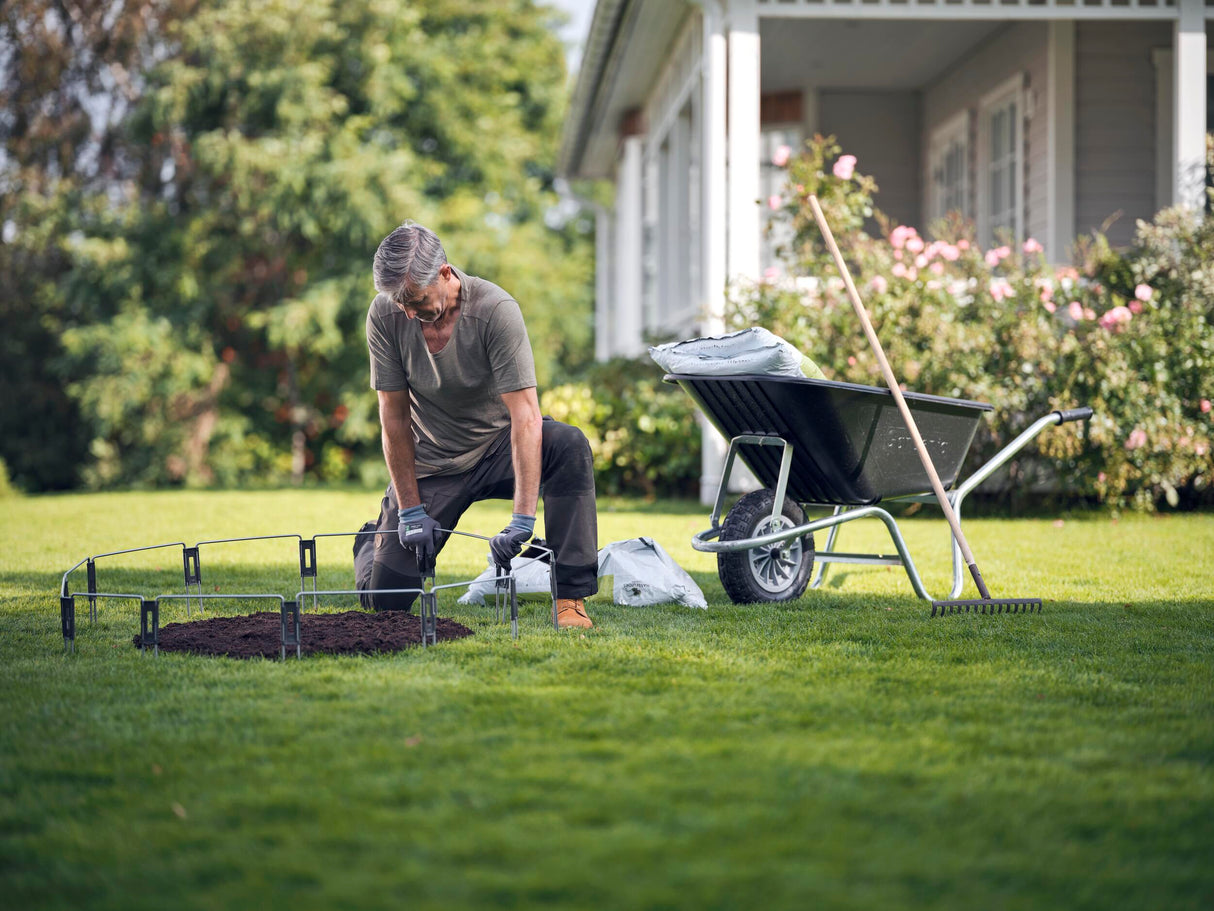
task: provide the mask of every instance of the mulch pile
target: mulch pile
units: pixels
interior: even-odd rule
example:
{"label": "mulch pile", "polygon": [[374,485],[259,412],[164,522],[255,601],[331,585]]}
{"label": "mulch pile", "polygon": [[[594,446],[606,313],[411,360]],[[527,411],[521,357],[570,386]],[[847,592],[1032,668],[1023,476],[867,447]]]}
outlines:
{"label": "mulch pile", "polygon": [[[420,617],[400,611],[372,613],[352,610],[340,613],[305,613],[301,615],[301,650],[303,654],[361,654],[391,652],[421,645]],[[159,650],[244,658],[259,657],[280,659],[282,639],[281,614],[277,612],[260,612],[250,615],[211,618],[183,623],[170,623],[161,627],[159,633]],[[472,630],[455,621],[439,617],[436,626],[437,641],[452,640],[472,635]],[[294,654],[294,647],[288,647],[288,658]],[[133,641],[137,648],[140,640],[137,634]]]}

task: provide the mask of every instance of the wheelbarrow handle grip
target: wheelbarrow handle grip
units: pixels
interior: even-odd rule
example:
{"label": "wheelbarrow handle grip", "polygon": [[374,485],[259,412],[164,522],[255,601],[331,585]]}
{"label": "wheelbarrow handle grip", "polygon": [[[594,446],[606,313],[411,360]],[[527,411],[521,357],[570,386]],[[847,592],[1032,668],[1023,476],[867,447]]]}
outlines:
{"label": "wheelbarrow handle grip", "polygon": [[1060,410],[1055,412],[1059,417],[1058,423],[1060,424],[1072,421],[1082,421],[1091,418],[1094,412],[1092,408],[1088,407],[1083,407],[1074,409]]}

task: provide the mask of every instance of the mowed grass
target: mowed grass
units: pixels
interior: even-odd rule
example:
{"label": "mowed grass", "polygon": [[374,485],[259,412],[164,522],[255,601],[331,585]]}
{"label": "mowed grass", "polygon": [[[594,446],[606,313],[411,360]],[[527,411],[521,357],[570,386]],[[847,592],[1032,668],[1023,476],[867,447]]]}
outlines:
{"label": "mowed grass", "polygon": [[[735,607],[722,595],[713,558],[690,550],[690,534],[707,526],[707,510],[690,504],[601,502],[600,542],[650,534],[693,574],[709,599],[709,609],[613,607],[606,589],[588,604],[598,628],[587,634],[551,630],[543,603],[526,604],[517,642],[487,607],[461,607],[447,594],[439,611],[474,628],[473,638],[393,655],[273,661],[142,655],[130,644],[139,622],[134,603],[103,603],[96,625],[80,598],[75,655],[64,654],[56,593],[64,570],[90,554],[160,542],[354,530],[377,511],[375,493],[313,492],[119,494],[4,500],[0,510],[0,905],[6,908],[1025,908],[1211,908],[1214,884],[1214,515],[966,521],[970,541],[995,595],[1044,597],[1043,615],[930,619],[901,570],[834,567],[822,589],[793,604]],[[296,543],[290,540],[203,547],[206,591],[297,591]],[[182,590],[179,548],[101,560],[101,588],[150,595]],[[901,523],[929,589],[943,594],[950,574],[945,523],[917,516]],[[353,579],[347,538],[320,541],[321,588],[346,588]],[[484,566],[484,548],[461,540],[442,555],[439,582],[474,577]],[[478,504],[462,527],[492,535],[508,519],[508,503]],[[876,522],[845,527],[840,547],[891,550]],[[237,613],[275,605],[215,601],[207,612]],[[162,623],[185,618],[180,601],[165,607]]]}

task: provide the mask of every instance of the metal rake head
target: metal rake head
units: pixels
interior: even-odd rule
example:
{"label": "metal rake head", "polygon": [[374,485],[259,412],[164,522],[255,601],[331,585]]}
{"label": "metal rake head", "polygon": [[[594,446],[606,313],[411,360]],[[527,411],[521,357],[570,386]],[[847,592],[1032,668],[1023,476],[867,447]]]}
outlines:
{"label": "metal rake head", "polygon": [[931,617],[972,613],[986,615],[1003,614],[1042,613],[1042,599],[1030,598],[1028,599],[981,599],[946,601],[933,601]]}

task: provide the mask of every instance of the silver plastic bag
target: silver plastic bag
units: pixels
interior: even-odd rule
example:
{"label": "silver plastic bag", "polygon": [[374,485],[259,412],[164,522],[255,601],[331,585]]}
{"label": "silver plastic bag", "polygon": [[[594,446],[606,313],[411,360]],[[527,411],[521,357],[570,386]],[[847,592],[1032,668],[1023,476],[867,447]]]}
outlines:
{"label": "silver plastic bag", "polygon": [[650,357],[663,369],[670,373],[704,376],[731,376],[751,374],[758,375],[823,378],[820,368],[793,345],[761,327],[753,327],[721,336],[712,336],[673,342],[649,348]]}
{"label": "silver plastic bag", "polygon": [[689,607],[706,608],[707,603],[701,590],[689,574],[678,565],[655,540],[646,536],[611,543],[599,551],[599,577],[613,576],[613,603],[630,606],[645,606],[669,603],[678,603]]}
{"label": "silver plastic bag", "polygon": [[[516,586],[516,592],[519,598],[549,598],[551,594],[549,567],[547,563],[535,558],[514,557],[511,562]],[[488,568],[469,584],[468,591],[458,599],[458,603],[463,604],[481,605],[485,603],[486,596],[492,597],[496,590],[497,568],[490,562]]]}

